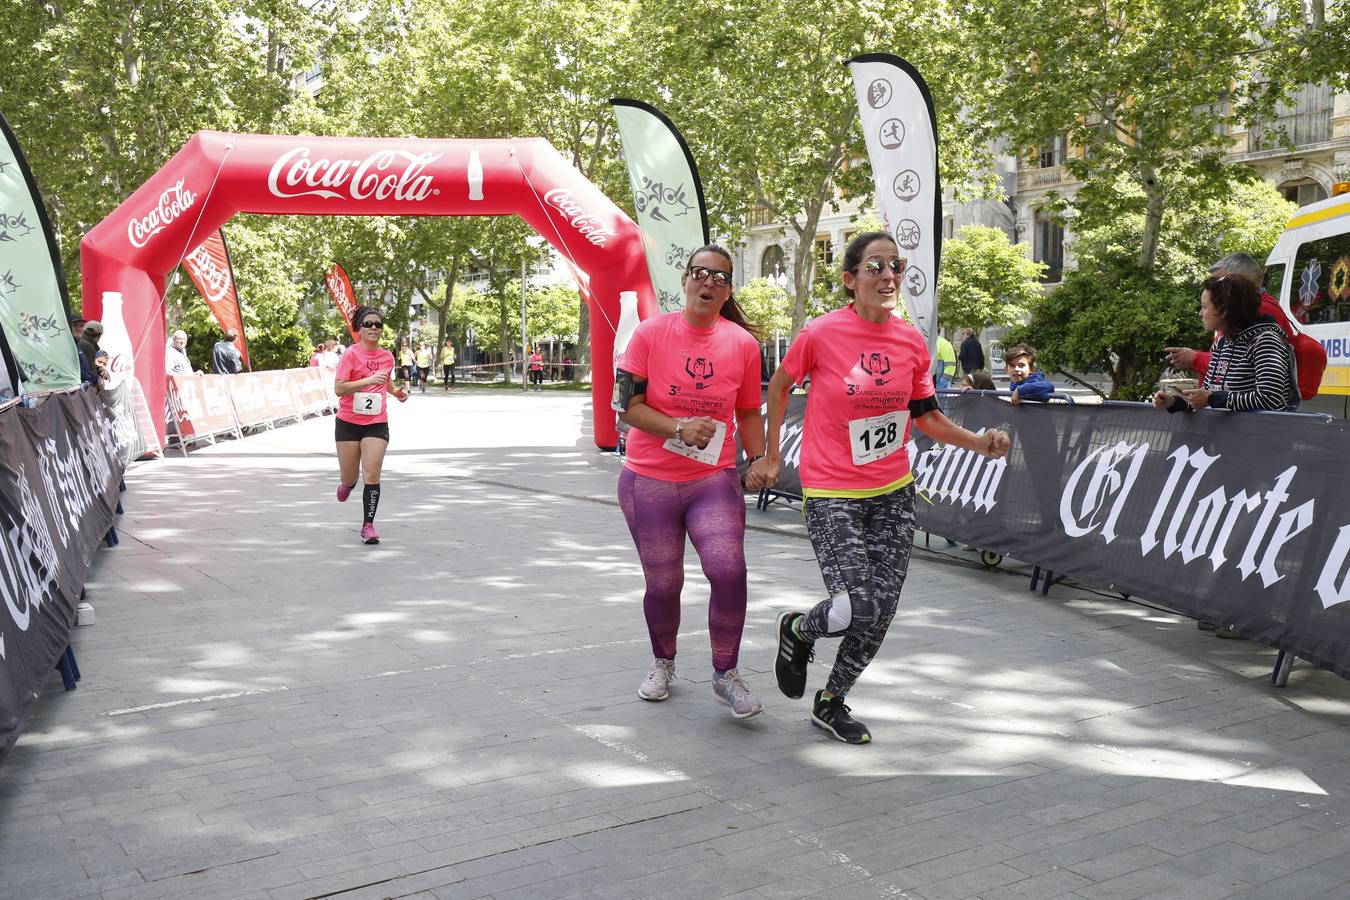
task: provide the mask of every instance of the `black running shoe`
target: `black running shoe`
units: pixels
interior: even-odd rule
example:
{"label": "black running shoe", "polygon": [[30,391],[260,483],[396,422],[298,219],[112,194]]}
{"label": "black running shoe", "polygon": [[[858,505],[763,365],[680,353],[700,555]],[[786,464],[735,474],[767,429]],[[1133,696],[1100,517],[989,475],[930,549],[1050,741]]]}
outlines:
{"label": "black running shoe", "polygon": [[852,744],[861,744],[870,742],[871,738],[870,732],[864,724],[852,718],[850,714],[850,709],[838,695],[827,700],[823,698],[824,691],[818,691],[815,696],[811,718],[812,723],[818,727],[825,730],[841,741]]}
{"label": "black running shoe", "polygon": [[775,661],[775,672],[778,686],[783,694],[793,700],[803,697],[807,681],[807,665],[814,657],[814,642],[799,637],[792,630],[792,622],[802,614],[794,612],[783,612],[777,619],[778,650]]}

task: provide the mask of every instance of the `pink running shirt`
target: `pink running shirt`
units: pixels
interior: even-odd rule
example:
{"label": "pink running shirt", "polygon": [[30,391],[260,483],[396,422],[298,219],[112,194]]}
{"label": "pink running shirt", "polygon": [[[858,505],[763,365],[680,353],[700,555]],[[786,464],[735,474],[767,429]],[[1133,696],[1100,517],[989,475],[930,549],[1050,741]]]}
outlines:
{"label": "pink running shirt", "polygon": [[[378,371],[389,372],[394,368],[394,356],[389,350],[378,348],[374,351],[368,351],[360,343],[347,349],[339,358],[335,374],[335,380],[346,381],[360,380]],[[388,422],[387,408],[390,397],[387,390],[387,382],[378,386],[363,388],[362,393],[379,394],[379,415],[362,415],[354,411],[354,394],[348,394],[339,398],[339,410],[336,417],[353,424],[364,425]]]}
{"label": "pink running shirt", "polygon": [[[858,316],[851,305],[815,319],[801,331],[781,363],[797,384],[810,377],[799,470],[805,496],[861,497],[878,495],[900,488],[912,480],[906,445],[910,431],[907,415],[909,402],[934,396],[930,357],[919,330],[893,315],[884,323],[872,323]],[[858,465],[854,460],[856,453],[888,454]],[[896,419],[885,420],[886,413],[904,413],[903,430]],[[863,428],[864,419],[872,419],[871,428]]]}
{"label": "pink running shirt", "polygon": [[680,310],[650,318],[639,324],[617,366],[647,382],[646,404],[673,418],[708,416],[724,424],[726,429],[720,456],[715,466],[666,450],[665,439],[633,428],[628,432],[626,465],[641,475],[671,482],[694,481],[735,465],[735,410],[761,408],[761,364],[758,341],[745,329],[721,317],[712,329],[698,329],[686,323]]}

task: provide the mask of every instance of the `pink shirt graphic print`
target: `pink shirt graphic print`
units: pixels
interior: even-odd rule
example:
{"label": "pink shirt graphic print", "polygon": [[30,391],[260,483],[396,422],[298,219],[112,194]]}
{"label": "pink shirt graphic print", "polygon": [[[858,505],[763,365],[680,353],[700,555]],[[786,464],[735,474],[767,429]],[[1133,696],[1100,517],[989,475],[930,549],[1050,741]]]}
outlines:
{"label": "pink shirt graphic print", "polygon": [[[389,399],[386,382],[376,386],[364,387],[355,394],[348,394],[339,398],[338,418],[356,424],[365,425],[388,422],[387,403]],[[390,351],[379,347],[372,353],[359,344],[349,348],[339,357],[334,380],[345,381],[357,381],[378,372],[390,372],[394,367],[394,357]],[[358,399],[362,409],[378,407],[378,414],[363,414],[356,408]]]}
{"label": "pink shirt graphic print", "polygon": [[633,428],[628,434],[626,464],[640,475],[675,482],[693,481],[735,464],[735,410],[761,408],[760,358],[758,342],[748,331],[720,317],[712,329],[697,329],[684,321],[682,312],[677,311],[647,319],[638,326],[619,363],[619,367],[648,383],[645,402],[655,410],[677,419],[707,416],[722,424],[720,453],[710,462],[684,456],[668,447],[666,439]]}
{"label": "pink shirt graphic print", "polygon": [[850,305],[814,320],[800,332],[782,363],[797,384],[810,377],[799,472],[804,489],[819,491],[866,492],[894,484],[909,475],[909,460],[905,447],[910,431],[908,403],[933,396],[930,358],[919,330],[896,316],[878,324],[860,318]]}

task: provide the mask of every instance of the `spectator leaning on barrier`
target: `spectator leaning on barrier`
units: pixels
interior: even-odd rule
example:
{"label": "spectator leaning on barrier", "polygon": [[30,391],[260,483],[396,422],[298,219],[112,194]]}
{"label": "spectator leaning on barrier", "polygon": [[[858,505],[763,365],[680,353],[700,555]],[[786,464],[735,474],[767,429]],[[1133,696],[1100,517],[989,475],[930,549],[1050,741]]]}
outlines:
{"label": "spectator leaning on barrier", "polygon": [[1279,324],[1272,317],[1261,314],[1261,301],[1256,287],[1244,278],[1222,276],[1206,279],[1202,289],[1200,315],[1205,328],[1217,336],[1199,387],[1176,394],[1162,391],[1155,394],[1153,401],[1155,407],[1173,412],[1209,407],[1239,411],[1261,410],[1284,411],[1298,408],[1299,398],[1294,378],[1292,350]]}
{"label": "spectator leaning on barrier", "polygon": [[964,333],[964,338],[960,346],[958,358],[963,372],[967,374],[984,369],[986,362],[982,347],[972,328],[965,328]]}
{"label": "spectator leaning on barrier", "polygon": [[166,348],[166,358],[165,365],[167,375],[184,375],[192,373],[192,366],[185,350],[188,338],[186,332],[182,330],[176,330],[172,335],[169,343]]}
{"label": "spectator leaning on barrier", "polygon": [[223,339],[219,341],[213,346],[212,357],[213,370],[218,374],[237,374],[243,370],[242,356],[235,344],[239,335],[232,329],[226,329],[223,334]]}
{"label": "spectator leaning on barrier", "polygon": [[1006,370],[1010,380],[1011,401],[1015,404],[1019,404],[1023,401],[1047,402],[1054,391],[1054,385],[1040,372],[1036,370],[1036,349],[1028,345],[1016,345],[1005,352],[1004,359]]}
{"label": "spectator leaning on barrier", "polygon": [[957,358],[952,343],[942,335],[938,335],[936,348],[937,366],[934,375],[934,385],[937,390],[949,390],[957,373]]}
{"label": "spectator leaning on barrier", "polygon": [[[1316,395],[1326,364],[1325,350],[1314,340],[1298,333],[1277,299],[1263,289],[1263,268],[1254,258],[1242,253],[1234,253],[1220,259],[1209,268],[1210,277],[1235,278],[1250,284],[1259,292],[1259,315],[1269,317],[1280,326],[1287,340],[1294,349],[1295,368],[1301,399],[1310,399]],[[1170,347],[1164,349],[1172,366],[1188,368],[1203,376],[1208,369],[1211,355],[1220,336],[1217,333],[1209,351],[1199,351],[1188,348]]]}

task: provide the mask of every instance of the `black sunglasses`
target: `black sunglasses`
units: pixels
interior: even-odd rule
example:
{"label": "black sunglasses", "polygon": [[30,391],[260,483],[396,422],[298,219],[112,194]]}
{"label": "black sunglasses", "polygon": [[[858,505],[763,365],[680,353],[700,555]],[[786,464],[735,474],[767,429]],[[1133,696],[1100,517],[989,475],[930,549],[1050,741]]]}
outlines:
{"label": "black sunglasses", "polygon": [[383,329],[383,322],[371,320],[362,322],[360,327],[365,328]]}
{"label": "black sunglasses", "polygon": [[900,256],[884,261],[877,257],[870,257],[859,266],[855,268],[865,271],[870,275],[876,276],[882,274],[883,268],[889,269],[892,274],[898,275],[902,273],[906,267],[906,263]]}
{"label": "black sunglasses", "polygon": [[728,286],[731,282],[731,273],[719,270],[714,270],[701,266],[691,266],[687,271],[687,275],[697,283],[709,282],[714,286],[720,288]]}

